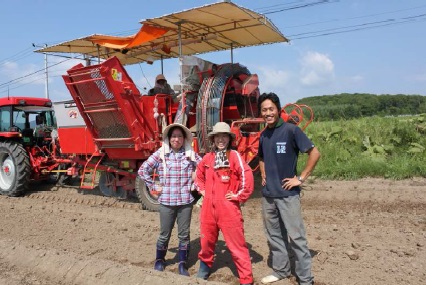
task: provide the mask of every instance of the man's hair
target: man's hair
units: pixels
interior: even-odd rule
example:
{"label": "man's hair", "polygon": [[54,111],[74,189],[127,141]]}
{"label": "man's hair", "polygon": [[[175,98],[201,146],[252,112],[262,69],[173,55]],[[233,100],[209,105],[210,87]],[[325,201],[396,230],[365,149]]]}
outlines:
{"label": "man's hair", "polygon": [[272,93],[264,93],[259,96],[258,101],[258,111],[260,115],[261,109],[261,105],[263,102],[264,101],[268,99],[272,101],[276,106],[279,112],[281,109],[281,107],[279,98],[277,94],[270,92]]}

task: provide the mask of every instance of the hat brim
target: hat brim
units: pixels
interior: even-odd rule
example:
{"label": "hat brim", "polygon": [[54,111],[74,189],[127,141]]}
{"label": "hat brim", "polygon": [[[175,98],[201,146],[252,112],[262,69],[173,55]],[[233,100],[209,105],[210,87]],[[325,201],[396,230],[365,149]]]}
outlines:
{"label": "hat brim", "polygon": [[227,134],[231,136],[233,140],[234,138],[235,140],[235,136],[236,137],[234,133],[230,132],[211,132],[208,134],[208,138],[212,138],[214,136],[218,134]]}

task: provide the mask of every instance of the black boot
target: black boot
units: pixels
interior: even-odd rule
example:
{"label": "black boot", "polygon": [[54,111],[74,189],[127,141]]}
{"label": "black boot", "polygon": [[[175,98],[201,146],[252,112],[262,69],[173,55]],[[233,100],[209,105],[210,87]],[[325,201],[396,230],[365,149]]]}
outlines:
{"label": "black boot", "polygon": [[189,254],[189,245],[185,245],[187,246],[179,246],[179,261],[178,270],[180,275],[189,276],[189,274],[187,268],[187,262]]}
{"label": "black boot", "polygon": [[201,279],[207,280],[210,274],[210,267],[204,262],[200,260],[200,267],[197,276],[199,278],[203,278]]}
{"label": "black boot", "polygon": [[167,252],[167,248],[161,247],[162,248],[157,247],[156,254],[156,258],[154,266],[154,269],[158,271],[164,271],[165,265],[165,256]]}

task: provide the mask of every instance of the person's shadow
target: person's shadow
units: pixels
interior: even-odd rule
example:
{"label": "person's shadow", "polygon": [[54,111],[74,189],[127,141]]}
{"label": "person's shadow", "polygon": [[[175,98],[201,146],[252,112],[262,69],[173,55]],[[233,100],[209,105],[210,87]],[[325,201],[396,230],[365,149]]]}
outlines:
{"label": "person's shadow", "polygon": [[[223,267],[229,267],[234,275],[238,278],[238,273],[230,252],[226,245],[225,241],[219,239],[216,244],[215,251],[215,256],[213,265],[211,269],[211,274]],[[188,260],[187,264],[188,268],[192,268],[197,264],[198,260],[198,254],[200,250],[200,237],[190,241],[190,251]],[[258,253],[253,249],[251,244],[247,243],[252,264],[259,262],[263,260],[263,256]],[[178,248],[174,249],[170,249],[172,252],[176,252],[175,256],[171,260],[167,261],[171,264],[179,262]],[[198,268],[195,268],[195,272],[198,272]]]}

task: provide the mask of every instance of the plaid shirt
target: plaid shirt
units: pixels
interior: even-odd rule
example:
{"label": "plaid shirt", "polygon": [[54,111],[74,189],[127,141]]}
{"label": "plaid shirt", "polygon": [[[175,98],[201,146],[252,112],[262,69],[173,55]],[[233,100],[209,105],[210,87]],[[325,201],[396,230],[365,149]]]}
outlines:
{"label": "plaid shirt", "polygon": [[[188,204],[193,202],[194,199],[191,194],[191,187],[193,183],[192,174],[196,169],[196,165],[201,161],[201,157],[197,154],[195,154],[196,159],[195,163],[185,156],[184,147],[179,152],[175,153],[173,151],[165,155],[165,164],[167,168],[166,174],[164,174],[164,165],[160,157],[160,150],[158,150],[149,157],[141,166],[138,172],[139,176],[144,180],[148,188],[155,191],[157,190],[158,186],[162,186],[162,192],[158,199],[159,203],[170,206],[175,206]],[[154,181],[152,175],[154,169],[155,169],[160,181]]]}

